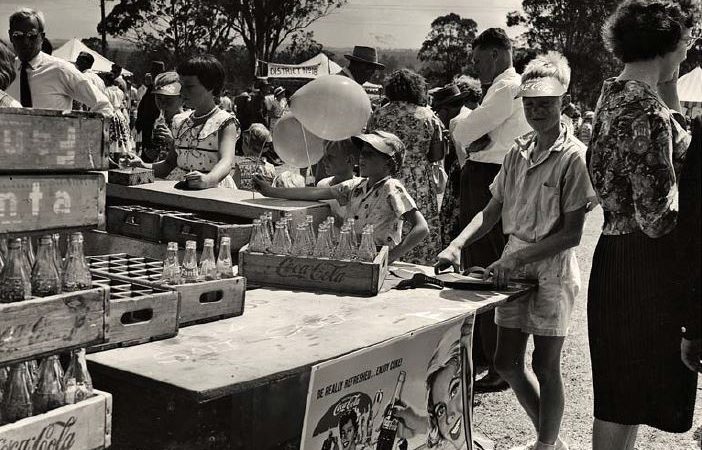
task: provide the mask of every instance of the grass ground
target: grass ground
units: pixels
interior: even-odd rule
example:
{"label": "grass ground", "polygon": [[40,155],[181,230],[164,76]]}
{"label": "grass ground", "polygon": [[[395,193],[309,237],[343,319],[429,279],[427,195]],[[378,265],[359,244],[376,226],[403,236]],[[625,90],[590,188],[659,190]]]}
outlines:
{"label": "grass ground", "polygon": [[[593,254],[599,235],[602,222],[602,212],[599,208],[589,214],[581,244],[578,249],[578,256],[582,277],[582,286],[572,318],[571,333],[565,342],[563,354],[563,371],[566,388],[566,403],[565,414],[562,425],[562,435],[572,450],[589,450],[591,446],[591,431],[593,399],[587,329],[586,305],[589,276]],[[512,390],[499,393],[477,394],[482,403],[475,408],[474,415],[475,428],[495,441],[497,450],[509,449],[513,446],[534,441],[535,435],[532,425],[518,403]],[[641,450],[692,450],[702,448],[700,441],[702,437],[702,379],[698,385],[696,409],[693,426],[689,432],[682,434],[665,433],[648,427],[641,428],[636,449]],[[534,348],[530,344],[529,353]]]}

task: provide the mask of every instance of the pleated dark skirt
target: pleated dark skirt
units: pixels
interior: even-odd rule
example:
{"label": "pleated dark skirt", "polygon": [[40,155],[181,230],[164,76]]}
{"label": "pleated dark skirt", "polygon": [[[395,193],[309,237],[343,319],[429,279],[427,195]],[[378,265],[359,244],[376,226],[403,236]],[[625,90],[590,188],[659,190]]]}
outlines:
{"label": "pleated dark skirt", "polygon": [[675,239],[673,235],[652,239],[639,232],[620,236],[601,236],[595,251],[588,293],[588,326],[593,375],[594,399],[594,414],[597,419],[627,425],[644,424],[669,432],[685,432],[691,428],[696,393],[697,375],[685,367],[680,358],[681,323],[684,313],[679,284],[676,280]]}

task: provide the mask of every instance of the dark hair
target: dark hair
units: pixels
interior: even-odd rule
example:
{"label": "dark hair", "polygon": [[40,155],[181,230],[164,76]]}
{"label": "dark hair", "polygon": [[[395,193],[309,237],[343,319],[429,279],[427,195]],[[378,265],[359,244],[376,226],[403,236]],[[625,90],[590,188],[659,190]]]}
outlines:
{"label": "dark hair", "polygon": [[0,40],[0,90],[5,90],[14,80],[16,76],[14,64],[15,58],[15,54],[7,44]]}
{"label": "dark hair", "polygon": [[472,77],[465,75],[461,75],[454,80],[454,82],[459,88],[462,93],[470,93],[463,101],[463,103],[470,101],[473,101],[477,103],[481,101],[482,95],[482,91],[480,81]]}
{"label": "dark hair", "polygon": [[348,410],[341,414],[339,418],[338,424],[339,428],[341,428],[350,421],[355,431],[358,431],[358,421],[357,414],[352,410]]}
{"label": "dark hair", "polygon": [[10,30],[13,30],[18,23],[27,20],[35,20],[38,24],[40,32],[44,32],[45,28],[45,19],[43,13],[39,11],[28,8],[21,8],[12,14],[9,19]]}
{"label": "dark hair", "polygon": [[484,48],[493,48],[507,50],[512,50],[512,45],[511,41],[504,30],[501,28],[488,28],[475,38],[472,44],[472,48],[475,49],[479,47]]}
{"label": "dark hair", "polygon": [[699,17],[699,8],[693,0],[679,0],[675,2],[666,0],[627,0],[618,6],[614,13],[608,18],[603,27],[602,34],[605,45],[610,52],[624,63],[653,59],[658,56],[662,56],[675,50],[680,42],[684,28],[692,28]]}
{"label": "dark hair", "polygon": [[408,69],[400,69],[393,72],[386,80],[384,88],[385,94],[390,101],[404,101],[418,105],[423,106],[427,104],[427,92],[425,79],[420,75]]}
{"label": "dark hair", "polygon": [[49,55],[53,54],[53,46],[51,42],[45,37],[42,39],[41,51]]}
{"label": "dark hair", "polygon": [[115,85],[115,81],[116,79],[115,75],[111,72],[105,72],[102,76],[104,82],[106,87],[109,87]]}
{"label": "dark hair", "polygon": [[94,63],[94,58],[90,53],[86,52],[80,52],[76,59],[76,61],[77,61],[81,60],[86,62],[90,68]]}
{"label": "dark hair", "polygon": [[219,60],[215,56],[208,54],[193,57],[178,65],[176,72],[181,76],[196,76],[202,85],[207,89],[212,91],[213,95],[219,96],[224,85],[225,75],[225,69]]}

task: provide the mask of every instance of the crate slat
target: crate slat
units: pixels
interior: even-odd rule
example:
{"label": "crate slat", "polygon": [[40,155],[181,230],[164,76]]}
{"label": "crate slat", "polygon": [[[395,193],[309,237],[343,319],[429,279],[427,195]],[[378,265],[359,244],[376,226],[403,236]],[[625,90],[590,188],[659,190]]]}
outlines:
{"label": "crate slat", "polygon": [[215,244],[215,250],[217,253],[221,237],[226,236],[230,237],[230,245],[232,251],[237,251],[249,242],[253,224],[229,224],[205,219],[194,216],[185,216],[167,215],[163,217],[162,226],[162,239],[164,242],[173,241],[177,242],[181,245],[185,245],[186,240],[194,240],[200,244],[207,238],[213,239]]}
{"label": "crate slat", "polygon": [[127,206],[109,206],[106,211],[107,219],[107,232],[142,239],[154,242],[162,242],[162,222],[166,216],[176,216],[189,217],[193,214],[173,211],[162,210],[136,205],[131,205]]}

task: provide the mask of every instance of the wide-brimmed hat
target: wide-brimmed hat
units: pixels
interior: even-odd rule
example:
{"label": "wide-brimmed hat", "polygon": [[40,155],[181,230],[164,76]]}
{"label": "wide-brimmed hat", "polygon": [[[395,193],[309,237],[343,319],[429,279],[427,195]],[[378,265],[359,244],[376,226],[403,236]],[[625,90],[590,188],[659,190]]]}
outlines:
{"label": "wide-brimmed hat", "polygon": [[351,61],[354,61],[369,64],[379,69],[383,69],[386,67],[384,65],[378,62],[377,50],[372,47],[359,46],[355,46],[351,55],[345,54],[344,57]]}
{"label": "wide-brimmed hat", "polygon": [[285,90],[286,89],[281,86],[274,88],[273,95],[276,96],[277,96],[281,94],[284,94]]}
{"label": "wide-brimmed hat", "polygon": [[154,85],[153,94],[157,94],[169,96],[180,96],[181,86],[177,72],[165,72],[156,76],[154,80]]}
{"label": "wide-brimmed hat", "polygon": [[461,91],[459,87],[455,84],[451,84],[439,89],[432,94],[433,101],[432,102],[432,107],[436,108],[443,105],[456,102],[463,100],[471,95],[471,92],[467,91]]}

